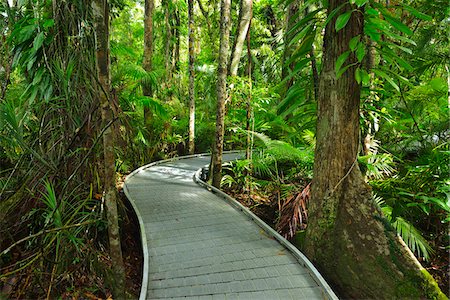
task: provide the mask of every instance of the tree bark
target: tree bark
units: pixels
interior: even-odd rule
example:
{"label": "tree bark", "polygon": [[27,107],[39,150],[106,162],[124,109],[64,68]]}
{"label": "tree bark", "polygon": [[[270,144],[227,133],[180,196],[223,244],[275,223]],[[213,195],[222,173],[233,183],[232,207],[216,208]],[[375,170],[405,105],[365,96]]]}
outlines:
{"label": "tree bark", "polygon": [[[309,221],[304,251],[344,298],[375,298],[380,299],[445,297],[427,271],[423,269],[389,224],[385,222],[380,211],[373,202],[371,189],[364,181],[357,162],[359,139],[359,120],[360,88],[354,77],[355,67],[351,67],[337,80],[335,70],[336,59],[349,48],[350,38],[363,33],[363,16],[361,12],[354,11],[347,25],[340,32],[335,31],[335,17],[327,24],[324,39],[323,66],[319,83],[317,134],[312,192],[312,197],[309,209]],[[328,9],[329,13],[338,7],[343,6],[339,14],[356,9],[345,0],[330,0]],[[355,55],[351,54],[345,65],[357,62]]]}
{"label": "tree bark", "polygon": [[236,38],[234,42],[233,50],[231,56],[229,72],[230,76],[236,76],[237,74],[240,59],[243,51],[243,47],[247,34],[249,30],[252,16],[252,0],[241,0],[241,5],[239,15],[239,25],[236,30]]}
{"label": "tree bark", "polygon": [[[153,20],[154,4],[154,0],[145,0],[144,23],[144,50],[143,65],[143,69],[148,73],[152,71],[153,40]],[[144,106],[144,124],[147,129],[150,125],[152,117],[152,114],[148,106]],[[150,83],[147,85],[143,85],[142,88],[144,96],[153,97],[153,92],[152,87]]]}
{"label": "tree bark", "polygon": [[110,68],[109,25],[109,6],[107,0],[95,0],[92,2],[95,24],[97,69],[100,86],[99,97],[101,109],[102,126],[107,127],[103,135],[104,165],[104,177],[103,181],[104,195],[107,216],[109,241],[114,280],[113,287],[114,297],[122,300],[125,296],[125,274],[122,255],[118,220],[117,199],[115,183],[115,169],[114,136],[110,124],[113,119],[111,105],[109,101],[110,85]]}
{"label": "tree bark", "polygon": [[224,138],[224,126],[225,104],[225,100],[227,96],[226,84],[229,43],[230,21],[230,12],[231,0],[221,0],[221,10],[220,33],[219,61],[218,66],[217,95],[218,98],[217,103],[216,126],[216,136],[212,162],[213,173],[212,174],[212,183],[214,187],[220,188],[222,165],[223,142]]}
{"label": "tree bark", "polygon": [[194,61],[195,63],[194,50],[194,21],[193,0],[188,0],[188,17],[189,21],[188,28],[188,36],[189,68],[189,88],[188,86],[189,102],[189,154],[194,154],[195,150],[195,89],[194,91],[195,78]]}

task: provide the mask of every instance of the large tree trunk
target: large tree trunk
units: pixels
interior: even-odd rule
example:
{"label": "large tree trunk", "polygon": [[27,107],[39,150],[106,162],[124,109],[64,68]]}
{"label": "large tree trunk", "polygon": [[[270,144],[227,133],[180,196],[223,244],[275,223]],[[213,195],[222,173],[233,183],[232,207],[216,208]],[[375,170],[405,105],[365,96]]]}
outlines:
{"label": "large tree trunk", "polygon": [[[340,32],[335,31],[335,16],[326,28],[324,42],[323,67],[319,83],[317,141],[315,153],[314,176],[305,249],[306,254],[319,268],[324,276],[333,284],[343,297],[365,299],[370,298],[383,299],[406,298],[430,298],[443,296],[433,279],[420,265],[394,231],[384,220],[379,209],[374,204],[370,187],[364,181],[358,166],[357,160],[359,140],[359,120],[360,88],[354,78],[355,67],[350,68],[337,80],[335,70],[336,59],[349,48],[349,40],[363,31],[363,14],[354,10],[347,25]],[[329,13],[341,5],[340,15],[355,8],[345,0],[330,0],[328,9]],[[355,57],[352,53],[345,65],[357,62]]]}
{"label": "large tree trunk", "polygon": [[[154,4],[154,0],[145,0],[144,25],[144,46],[143,69],[147,72],[152,72],[152,65],[153,43],[153,18]],[[148,106],[144,106],[144,122],[147,129],[150,125],[152,117],[152,114]],[[142,87],[144,96],[153,97],[153,92],[152,87],[149,82],[149,84]]]}
{"label": "large tree trunk", "polygon": [[189,154],[194,154],[195,148],[195,89],[194,91],[195,78],[194,61],[195,63],[194,50],[194,21],[193,0],[188,0],[188,16],[189,20],[188,29],[188,36],[189,68],[189,88],[188,86],[189,101]]}
{"label": "large tree trunk", "polygon": [[93,3],[93,11],[95,23],[97,69],[100,86],[99,97],[101,109],[102,123],[103,128],[107,127],[103,135],[104,161],[104,177],[103,181],[104,195],[107,216],[110,251],[114,278],[113,287],[114,296],[118,299],[124,299],[125,293],[125,275],[121,247],[118,220],[117,199],[115,181],[115,165],[114,142],[114,137],[111,124],[113,120],[111,105],[109,101],[110,87],[110,73],[109,20],[109,8],[107,0],[95,0]]}
{"label": "large tree trunk", "polygon": [[218,65],[217,96],[218,98],[217,103],[216,126],[216,137],[212,161],[212,182],[213,186],[219,188],[221,180],[223,146],[224,134],[225,101],[227,94],[226,86],[227,68],[229,45],[230,19],[230,12],[231,0],[221,0],[221,10],[220,33],[219,64]]}
{"label": "large tree trunk", "polygon": [[249,29],[252,16],[252,0],[241,0],[241,4],[239,16],[239,25],[236,30],[236,38],[234,42],[233,50],[231,56],[229,74],[236,77],[237,73],[240,59],[242,54],[243,48],[244,43]]}

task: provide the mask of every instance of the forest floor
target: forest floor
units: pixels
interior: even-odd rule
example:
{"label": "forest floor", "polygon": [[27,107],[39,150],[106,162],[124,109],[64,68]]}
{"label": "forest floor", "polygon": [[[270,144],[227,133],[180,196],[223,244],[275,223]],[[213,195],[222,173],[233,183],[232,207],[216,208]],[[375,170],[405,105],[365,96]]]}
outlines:
{"label": "forest floor", "polygon": [[[234,189],[225,187],[222,187],[223,191],[231,196],[243,205],[247,207],[255,214],[274,229],[276,230],[279,215],[278,206],[278,197],[276,193],[268,193],[266,194],[259,192],[255,195],[250,196],[246,193],[239,192]],[[429,261],[425,261],[419,257],[419,260],[422,265],[436,280],[443,293],[450,297],[450,271],[449,250],[443,247],[439,247]]]}

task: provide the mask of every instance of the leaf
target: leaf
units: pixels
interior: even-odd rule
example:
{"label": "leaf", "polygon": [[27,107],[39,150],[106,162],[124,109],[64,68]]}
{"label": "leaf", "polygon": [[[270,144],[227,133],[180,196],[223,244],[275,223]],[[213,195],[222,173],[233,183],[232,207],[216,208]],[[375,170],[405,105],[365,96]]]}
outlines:
{"label": "leaf", "polygon": [[344,63],[347,59],[350,53],[350,51],[346,51],[340,55],[336,61],[336,63],[335,67],[336,73],[338,73]]}
{"label": "leaf", "polygon": [[355,73],[355,79],[359,85],[360,83],[361,85],[362,78],[361,74],[361,70],[360,68],[356,68]]}
{"label": "leaf", "polygon": [[354,51],[360,40],[360,35],[358,35],[354,37],[350,40],[349,45],[351,51]]}
{"label": "leaf", "polygon": [[407,5],[403,5],[403,8],[408,11],[413,15],[418,18],[427,21],[431,21],[432,19],[432,17],[417,10],[412,7]]}
{"label": "leaf", "polygon": [[367,0],[355,0],[355,4],[359,7],[360,7],[364,5],[369,1]]}
{"label": "leaf", "polygon": [[356,63],[352,63],[354,64],[350,64],[342,68],[338,71],[336,75],[336,76],[338,80],[347,70],[348,69],[351,67],[356,65]]}
{"label": "leaf", "polygon": [[446,92],[447,87],[445,82],[444,79],[440,78],[433,78],[429,83],[429,84],[435,91],[442,92]]}
{"label": "leaf", "polygon": [[342,4],[338,7],[335,9],[330,13],[329,14],[325,22],[324,27],[331,21],[334,17],[347,3],[344,3]]}
{"label": "leaf", "polygon": [[391,44],[394,46],[397,48],[398,48],[403,51],[409,54],[412,54],[413,53],[412,50],[406,47],[401,46],[396,44]]}
{"label": "leaf", "polygon": [[382,71],[378,69],[373,69],[373,72],[379,76],[383,78],[389,83],[399,92],[400,92],[400,88],[399,87],[393,80],[389,75]]}
{"label": "leaf", "polygon": [[39,32],[39,33],[35,38],[33,42],[33,49],[36,51],[40,48],[42,47],[44,40],[45,37],[43,32]]}
{"label": "leaf", "polygon": [[369,9],[365,11],[366,13],[367,14],[373,16],[378,16],[379,14],[379,13],[376,9],[372,8]]}
{"label": "leaf", "polygon": [[336,19],[335,27],[336,31],[336,32],[340,30],[345,27],[349,20],[353,11],[349,11],[342,14]]}
{"label": "leaf", "polygon": [[364,45],[361,43],[359,43],[356,51],[356,56],[359,62],[363,62],[362,61],[366,53]]}
{"label": "leaf", "polygon": [[42,26],[44,27],[42,28],[48,29],[49,27],[53,27],[54,25],[54,19],[49,19],[45,20]]}
{"label": "leaf", "polygon": [[410,28],[404,24],[398,19],[393,17],[388,14],[383,14],[384,18],[395,28],[401,32],[402,32],[407,35],[412,35],[412,32]]}
{"label": "leaf", "polygon": [[370,77],[366,70],[362,69],[361,70],[361,75],[360,73],[361,77],[361,80],[363,85],[368,85],[370,82]]}

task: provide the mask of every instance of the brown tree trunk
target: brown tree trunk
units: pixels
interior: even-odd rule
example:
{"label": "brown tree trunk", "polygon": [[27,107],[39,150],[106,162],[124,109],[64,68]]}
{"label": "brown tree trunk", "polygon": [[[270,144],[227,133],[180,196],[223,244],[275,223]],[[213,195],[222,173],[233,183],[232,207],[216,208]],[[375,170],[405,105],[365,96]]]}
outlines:
{"label": "brown tree trunk", "polygon": [[[154,4],[154,0],[145,0],[144,23],[144,50],[143,65],[143,69],[148,73],[152,71],[152,66],[153,44],[153,20]],[[144,106],[144,122],[147,129],[150,125],[152,117],[152,114],[148,106]],[[153,97],[153,92],[151,84],[142,86],[144,96]]]}
{"label": "brown tree trunk", "polygon": [[113,120],[110,99],[110,73],[109,20],[109,8],[107,0],[96,0],[92,2],[94,19],[95,20],[96,46],[97,69],[100,86],[99,97],[101,109],[102,123],[102,128],[108,128],[104,131],[103,138],[104,162],[104,177],[103,181],[104,195],[108,225],[108,233],[114,280],[113,285],[113,290],[115,298],[120,299],[124,299],[125,295],[125,274],[122,255],[118,220],[117,199],[115,181],[115,166],[114,137],[111,124]]}
{"label": "brown tree trunk", "polygon": [[189,154],[194,154],[195,148],[195,89],[194,91],[195,78],[194,61],[195,63],[194,50],[194,21],[193,0],[188,0],[188,20],[189,18],[188,27],[188,36],[189,68],[189,88],[188,86],[189,101]]}
{"label": "brown tree trunk", "polygon": [[250,24],[252,16],[252,0],[241,0],[241,3],[239,17],[239,25],[236,30],[236,38],[234,42],[233,49],[231,56],[229,72],[230,76],[236,76],[237,74],[239,63],[243,50],[243,45],[250,27]]}
{"label": "brown tree trunk", "polygon": [[[372,200],[372,191],[364,180],[358,166],[360,87],[354,78],[355,67],[350,68],[337,80],[334,66],[337,59],[343,52],[348,50],[350,39],[363,31],[363,14],[354,10],[347,25],[340,32],[335,31],[335,18],[326,26],[324,42],[323,67],[319,83],[317,133],[312,194],[309,210],[309,221],[305,246],[305,253],[344,297],[361,299],[430,298],[443,296],[431,276],[423,269],[388,223],[384,222],[381,213]],[[330,0],[328,9],[329,13],[341,5],[344,5],[339,14],[356,9],[345,0]],[[355,57],[352,53],[345,65],[357,62]]]}
{"label": "brown tree trunk", "polygon": [[229,43],[230,21],[230,12],[231,0],[221,0],[221,10],[220,33],[219,64],[218,65],[217,96],[218,98],[217,103],[216,126],[216,136],[212,162],[212,167],[213,171],[212,176],[212,183],[214,187],[220,188],[222,165],[223,142],[224,138],[224,127],[225,105],[225,100],[227,96],[226,84]]}

